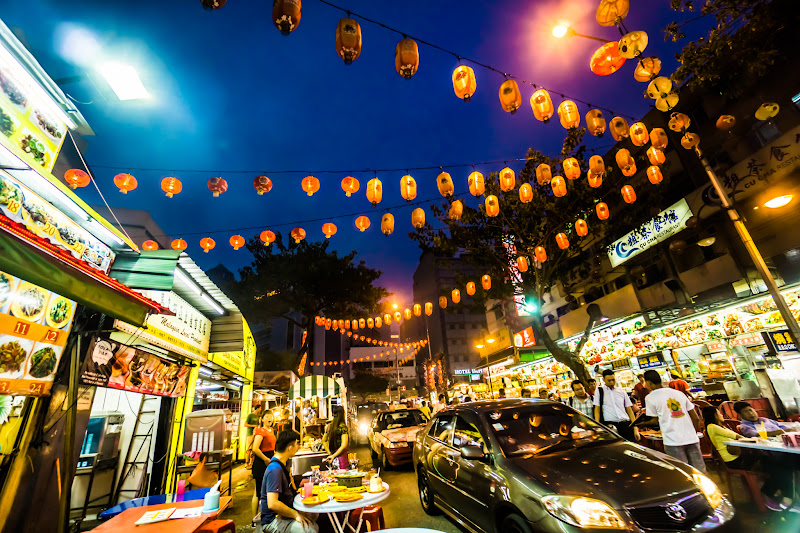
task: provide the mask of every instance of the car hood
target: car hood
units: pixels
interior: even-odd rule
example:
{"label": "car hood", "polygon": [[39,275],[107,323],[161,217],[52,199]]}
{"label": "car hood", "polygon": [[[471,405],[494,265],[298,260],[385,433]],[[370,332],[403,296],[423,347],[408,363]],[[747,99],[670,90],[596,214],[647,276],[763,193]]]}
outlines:
{"label": "car hood", "polygon": [[407,427],[384,430],[380,433],[392,442],[413,442],[416,438],[418,431],[424,427],[422,424],[421,426]]}
{"label": "car hood", "polygon": [[617,508],[636,503],[663,498],[669,495],[698,489],[687,473],[690,467],[652,450],[624,441],[614,443],[590,445],[584,448],[567,450],[538,456],[524,456],[507,459],[510,467],[518,474],[535,479],[554,493],[568,495],[584,495],[602,499]]}

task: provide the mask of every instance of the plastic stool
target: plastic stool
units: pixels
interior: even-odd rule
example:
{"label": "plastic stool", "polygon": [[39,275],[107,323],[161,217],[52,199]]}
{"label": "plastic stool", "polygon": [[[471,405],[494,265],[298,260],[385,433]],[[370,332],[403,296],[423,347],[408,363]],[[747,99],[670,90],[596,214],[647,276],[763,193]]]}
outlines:
{"label": "plastic stool", "polygon": [[366,506],[366,507],[352,511],[349,518],[349,522],[352,527],[357,527],[359,520],[363,514],[363,521],[367,527],[367,531],[373,531],[385,529],[385,525],[382,508],[381,506]]}
{"label": "plastic stool", "polygon": [[198,529],[197,529],[195,533],[235,533],[235,525],[233,520],[214,520],[205,523]]}

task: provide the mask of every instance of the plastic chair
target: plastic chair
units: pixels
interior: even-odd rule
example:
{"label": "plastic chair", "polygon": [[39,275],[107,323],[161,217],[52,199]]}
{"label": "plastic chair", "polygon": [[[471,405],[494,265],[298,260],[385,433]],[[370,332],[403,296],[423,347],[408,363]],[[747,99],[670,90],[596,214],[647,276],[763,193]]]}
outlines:
{"label": "plastic chair", "polygon": [[204,523],[199,529],[195,530],[195,533],[235,533],[235,524],[233,520],[214,520]]}
{"label": "plastic chair", "polygon": [[789,422],[793,422],[795,423],[800,422],[800,414],[793,414],[795,415],[791,415],[788,419]]}
{"label": "plastic chair", "polygon": [[374,531],[381,530],[386,528],[383,515],[382,506],[366,506],[366,507],[352,511],[349,518],[349,524],[355,529],[358,525],[359,519],[363,516],[363,522],[367,527],[367,531]]}
{"label": "plastic chair", "polygon": [[740,423],[740,421],[736,419],[729,419],[725,418],[727,419],[723,419],[723,425],[729,429],[738,433],[738,427]]}
{"label": "plastic chair", "polygon": [[749,490],[751,498],[761,513],[766,513],[767,510],[763,494],[761,491],[757,475],[754,471],[730,468],[724,460],[719,455],[715,447],[712,452],[715,457],[723,466],[723,471],[725,475],[731,502],[735,505],[734,491],[732,486],[731,475],[737,475],[741,477],[746,488]]}

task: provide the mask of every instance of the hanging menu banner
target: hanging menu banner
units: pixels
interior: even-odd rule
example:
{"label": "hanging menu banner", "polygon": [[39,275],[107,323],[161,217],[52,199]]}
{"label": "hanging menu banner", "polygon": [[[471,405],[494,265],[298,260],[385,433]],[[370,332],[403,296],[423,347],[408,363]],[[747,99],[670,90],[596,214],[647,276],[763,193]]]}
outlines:
{"label": "hanging menu banner", "polygon": [[162,358],[156,355],[107,339],[95,337],[92,341],[80,372],[80,380],[81,384],[119,389],[134,392],[165,396],[177,397],[185,394],[190,368]]}
{"label": "hanging menu banner", "polygon": [[682,199],[677,202],[653,218],[614,242],[609,248],[608,255],[612,267],[616,267],[660,242],[676,234],[685,228],[685,224],[692,213],[686,200]]}
{"label": "hanging menu banner", "polygon": [[71,326],[76,306],[75,302],[6,273],[0,271],[0,394],[27,395],[45,395],[49,393],[55,372],[64,349]]}

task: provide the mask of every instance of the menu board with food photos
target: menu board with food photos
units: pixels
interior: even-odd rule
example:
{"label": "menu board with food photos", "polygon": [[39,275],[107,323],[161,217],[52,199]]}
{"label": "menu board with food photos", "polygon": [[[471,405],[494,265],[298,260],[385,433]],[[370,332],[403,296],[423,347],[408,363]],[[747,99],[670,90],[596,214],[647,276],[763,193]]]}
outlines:
{"label": "menu board with food photos", "polygon": [[183,396],[186,390],[190,367],[166,359],[133,347],[105,338],[95,337],[90,345],[80,373],[81,384],[112,388],[155,395],[176,397]]}
{"label": "menu board with food photos", "polygon": [[33,284],[0,271],[0,394],[27,395],[48,395],[68,337],[76,307],[75,302]]}

